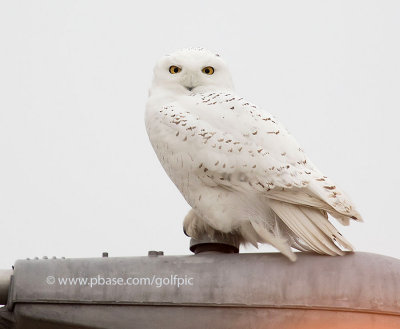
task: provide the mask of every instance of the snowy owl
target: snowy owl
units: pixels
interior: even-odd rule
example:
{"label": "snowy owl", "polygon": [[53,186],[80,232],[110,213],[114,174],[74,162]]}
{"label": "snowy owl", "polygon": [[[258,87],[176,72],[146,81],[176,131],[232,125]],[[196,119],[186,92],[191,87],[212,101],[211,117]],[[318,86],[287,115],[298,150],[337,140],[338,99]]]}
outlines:
{"label": "snowy owl", "polygon": [[154,69],[154,76],[146,106],[145,122],[150,141],[164,169],[192,208],[184,220],[184,232],[194,238],[219,232],[237,235],[242,243],[250,243],[256,246],[260,243],[269,243],[294,262],[296,257],[291,248],[330,255],[344,255],[343,249],[352,250],[352,246],[328,220],[328,214],[344,225],[348,225],[351,219],[362,222],[361,217],[347,197],[328,177],[323,175],[313,164],[296,141],[273,115],[235,94],[230,73],[225,63],[218,54],[201,48],[192,48],[177,51],[160,59]]}

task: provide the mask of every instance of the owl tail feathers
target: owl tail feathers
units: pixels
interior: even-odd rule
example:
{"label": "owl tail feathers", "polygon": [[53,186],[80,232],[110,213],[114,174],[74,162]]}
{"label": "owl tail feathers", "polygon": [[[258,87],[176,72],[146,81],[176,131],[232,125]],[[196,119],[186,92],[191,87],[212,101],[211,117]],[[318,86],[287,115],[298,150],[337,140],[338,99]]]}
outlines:
{"label": "owl tail feathers", "polygon": [[[325,254],[333,256],[346,254],[339,247],[339,245],[348,250],[352,251],[354,249],[351,245],[336,229],[328,220],[325,212],[315,208],[307,207],[270,199],[269,204],[271,208],[288,227],[294,234],[294,239],[298,238],[301,239],[303,245],[308,246],[310,250],[320,254]],[[296,244],[292,246],[296,248]]]}
{"label": "owl tail feathers", "polygon": [[262,223],[255,221],[250,221],[246,227],[241,229],[241,234],[246,241],[256,246],[257,246],[257,242],[266,243],[270,244],[273,246],[292,261],[296,261],[297,257],[293,252],[287,239],[273,233],[265,227]]}

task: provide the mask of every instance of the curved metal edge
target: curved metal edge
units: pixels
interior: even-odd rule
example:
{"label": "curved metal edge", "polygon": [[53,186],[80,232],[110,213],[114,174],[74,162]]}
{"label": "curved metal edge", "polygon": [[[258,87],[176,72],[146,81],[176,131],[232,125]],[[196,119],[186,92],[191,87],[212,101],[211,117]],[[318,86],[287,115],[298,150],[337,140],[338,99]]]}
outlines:
{"label": "curved metal edge", "polygon": [[11,269],[9,270],[0,270],[0,305],[4,305],[7,304],[8,295],[11,277],[12,273],[13,275],[13,270]]}
{"label": "curved metal edge", "polygon": [[208,252],[227,253],[239,253],[239,248],[240,244],[239,237],[233,234],[216,234],[213,236],[204,235],[199,239],[191,238],[190,243],[190,250],[196,254]]}

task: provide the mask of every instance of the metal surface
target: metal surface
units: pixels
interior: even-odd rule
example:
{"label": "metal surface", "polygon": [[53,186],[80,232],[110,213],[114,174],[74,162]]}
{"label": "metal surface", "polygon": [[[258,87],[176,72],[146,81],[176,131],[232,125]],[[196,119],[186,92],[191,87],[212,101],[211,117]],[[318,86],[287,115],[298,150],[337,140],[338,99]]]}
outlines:
{"label": "metal surface", "polygon": [[17,329],[80,329],[84,328],[109,329],[153,329],[157,328],[168,329],[206,329],[210,328],[221,329],[400,329],[400,321],[398,317],[365,313],[356,313],[336,311],[289,309],[257,308],[192,307],[133,306],[79,305],[35,305],[17,305],[15,312],[18,323]]}
{"label": "metal surface", "polygon": [[15,328],[15,321],[14,314],[13,312],[9,312],[6,307],[1,307],[0,310],[0,329],[11,329]]}
{"label": "metal surface", "polygon": [[163,256],[164,254],[164,252],[163,251],[159,251],[151,250],[149,251],[148,252],[148,256],[155,256],[155,257],[159,256]]}
{"label": "metal surface", "polygon": [[238,236],[233,234],[220,234],[216,233],[211,237],[207,235],[203,235],[200,239],[191,238],[190,243],[190,250],[195,254],[207,252],[228,253],[238,253],[240,244]]}
{"label": "metal surface", "polygon": [[[350,254],[344,257],[330,257],[299,253],[298,262],[292,263],[280,254],[213,254],[189,256],[179,256],[46,260],[20,260],[16,262],[10,303],[35,303],[39,302],[62,303],[162,305],[188,305],[197,306],[214,305],[225,306],[303,308],[357,311],[400,315],[400,261],[393,258],[365,253]],[[104,283],[106,278],[122,278],[121,285]],[[64,283],[72,278],[83,278],[81,283]],[[187,279],[178,288],[178,279]],[[131,284],[126,283],[127,278],[133,278]]]}
{"label": "metal surface", "polygon": [[8,291],[10,282],[10,278],[13,272],[12,270],[0,270],[0,305],[2,305],[6,304],[8,295]]}
{"label": "metal surface", "polygon": [[[7,309],[13,312],[5,315],[16,318],[17,328],[63,329],[70,328],[138,328],[143,329],[152,328],[177,329],[181,328],[280,329],[320,329],[331,328],[340,329],[361,328],[365,329],[380,328],[391,329],[400,328],[400,260],[384,256],[366,253],[349,254],[343,257],[333,257],[302,253],[298,253],[298,262],[292,263],[280,254],[270,253],[244,254],[225,254],[208,253],[188,256],[176,256],[76,259],[20,260],[16,262]],[[113,284],[111,278],[121,278],[121,284]],[[129,278],[137,278],[136,284],[126,284]]]}

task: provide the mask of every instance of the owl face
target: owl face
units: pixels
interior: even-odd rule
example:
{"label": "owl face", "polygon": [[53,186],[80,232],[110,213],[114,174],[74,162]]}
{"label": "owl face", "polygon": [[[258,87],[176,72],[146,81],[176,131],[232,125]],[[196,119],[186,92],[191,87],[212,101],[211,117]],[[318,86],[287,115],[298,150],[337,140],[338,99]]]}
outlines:
{"label": "owl face", "polygon": [[184,49],[163,57],[159,61],[155,67],[154,72],[153,88],[160,88],[184,94],[211,91],[228,91],[233,90],[233,85],[230,73],[226,65],[218,54],[202,49]]}

